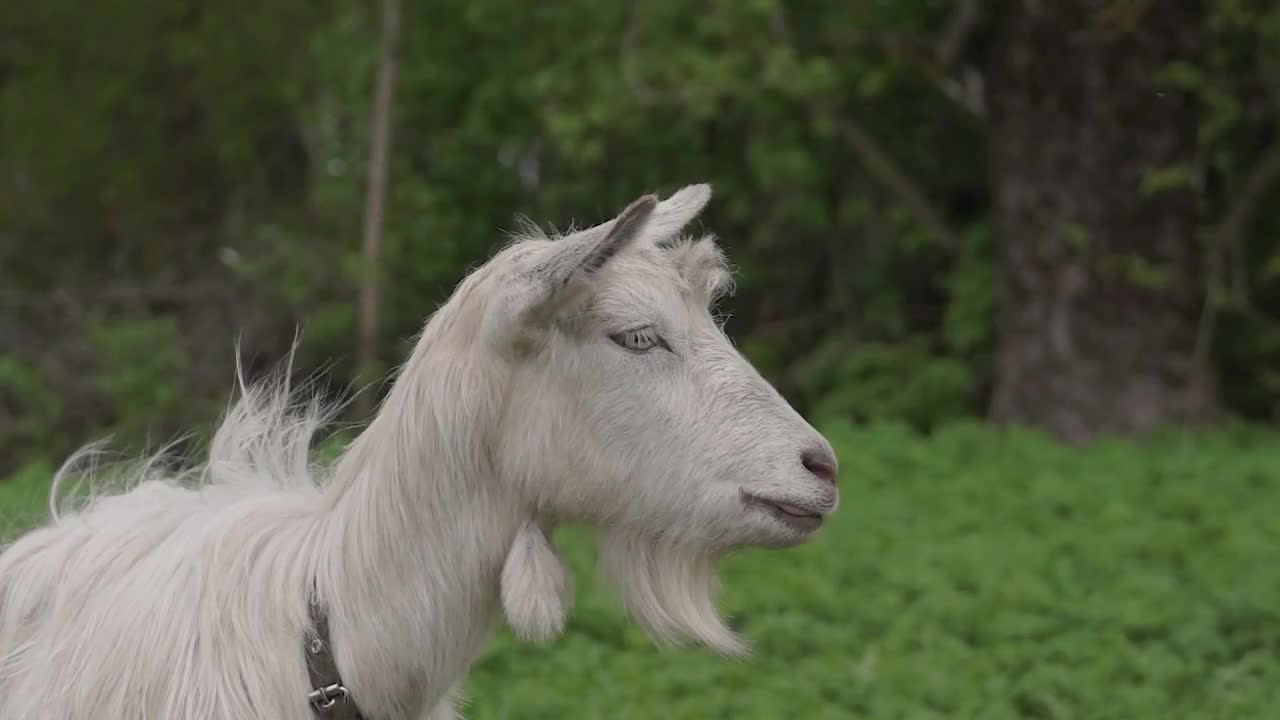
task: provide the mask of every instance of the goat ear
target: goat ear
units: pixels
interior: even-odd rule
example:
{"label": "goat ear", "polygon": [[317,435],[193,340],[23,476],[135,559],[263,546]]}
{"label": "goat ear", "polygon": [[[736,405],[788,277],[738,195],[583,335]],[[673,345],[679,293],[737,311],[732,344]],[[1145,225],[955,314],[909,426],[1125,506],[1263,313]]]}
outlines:
{"label": "goat ear", "polygon": [[568,235],[549,246],[547,254],[530,272],[538,286],[537,295],[525,310],[525,319],[535,323],[544,322],[577,299],[590,284],[590,280],[606,263],[638,238],[641,234],[658,204],[656,196],[649,194],[634,201],[615,218],[600,225]]}
{"label": "goat ear", "polygon": [[556,552],[545,532],[532,519],[518,530],[504,564],[500,581],[502,603],[509,626],[520,639],[531,642],[545,641],[556,638],[563,632],[574,598],[572,576]]}
{"label": "goat ear", "polygon": [[661,246],[668,246],[680,239],[678,233],[696,217],[700,214],[712,197],[711,185],[705,183],[685,186],[674,193],[656,206],[652,219],[645,229],[644,234],[645,238]]}

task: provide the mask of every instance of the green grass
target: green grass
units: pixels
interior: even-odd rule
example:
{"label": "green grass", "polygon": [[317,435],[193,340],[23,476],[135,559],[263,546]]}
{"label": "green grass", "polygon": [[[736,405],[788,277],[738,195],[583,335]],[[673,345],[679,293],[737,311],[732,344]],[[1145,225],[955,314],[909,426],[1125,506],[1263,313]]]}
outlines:
{"label": "green grass", "polygon": [[[745,662],[722,660],[698,649],[656,650],[594,582],[587,534],[573,531],[558,539],[578,574],[579,604],[565,637],[549,646],[519,645],[505,632],[469,678],[467,716],[470,720],[556,718],[804,718],[1002,718],[1231,719],[1280,717],[1280,435],[1251,429],[1200,436],[1170,436],[1137,445],[1110,442],[1085,451],[1064,449],[1031,433],[1002,433],[975,425],[955,425],[927,439],[893,427],[829,429],[842,459],[843,507],[818,540],[797,550],[744,552],[726,563],[724,606],[756,650]],[[20,513],[33,494],[0,485],[0,515]]]}

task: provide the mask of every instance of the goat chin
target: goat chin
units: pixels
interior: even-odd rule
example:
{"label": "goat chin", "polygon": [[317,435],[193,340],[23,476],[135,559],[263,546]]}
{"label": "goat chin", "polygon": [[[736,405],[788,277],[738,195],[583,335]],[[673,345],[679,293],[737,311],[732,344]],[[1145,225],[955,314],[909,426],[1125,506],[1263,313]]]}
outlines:
{"label": "goat chin", "polygon": [[750,654],[748,645],[727,627],[716,605],[719,582],[717,571],[719,552],[692,544],[668,542],[649,534],[623,528],[610,528],[601,532],[600,561],[603,575],[614,585],[630,615],[660,644],[669,645],[692,639],[727,657],[745,657]]}

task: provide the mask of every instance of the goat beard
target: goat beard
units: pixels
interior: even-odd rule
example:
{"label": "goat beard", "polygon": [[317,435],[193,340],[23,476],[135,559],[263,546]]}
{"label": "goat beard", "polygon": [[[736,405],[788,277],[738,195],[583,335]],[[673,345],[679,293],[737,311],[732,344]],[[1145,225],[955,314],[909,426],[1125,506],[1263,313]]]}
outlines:
{"label": "goat beard", "polygon": [[678,542],[620,527],[601,530],[599,555],[602,574],[617,590],[627,611],[659,645],[674,645],[690,639],[724,656],[743,657],[750,653],[748,645],[727,626],[716,604],[719,582],[717,567],[723,552],[687,542]]}

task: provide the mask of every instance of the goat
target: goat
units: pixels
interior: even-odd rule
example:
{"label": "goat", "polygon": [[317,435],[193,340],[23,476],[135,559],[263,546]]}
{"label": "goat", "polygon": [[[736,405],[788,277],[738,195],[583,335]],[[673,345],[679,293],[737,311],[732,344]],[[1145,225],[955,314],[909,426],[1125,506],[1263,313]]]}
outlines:
{"label": "goat", "polygon": [[157,458],[121,470],[129,484],[113,492],[92,492],[79,507],[61,508],[59,488],[94,450],[73,454],[54,479],[50,522],[19,537],[0,556],[0,719],[22,720],[269,718],[299,720],[313,717],[303,639],[316,633],[315,606],[327,617],[333,661],[354,704],[370,719],[453,719],[457,690],[503,618],[523,640],[544,641],[562,632],[573,601],[573,584],[550,539],[555,527],[569,522],[597,527],[601,569],[616,585],[627,610],[660,644],[692,639],[725,656],[744,656],[749,648],[724,622],[715,604],[718,560],[742,547],[790,547],[811,539],[838,502],[833,448],[735,349],[711,312],[715,300],[731,288],[732,275],[713,237],[681,233],[710,200],[710,186],[691,184],[662,201],[646,194],[606,223],[554,237],[534,231],[522,234],[464,279],[426,325],[375,416],[334,462],[317,463],[311,442],[336,412],[318,401],[299,401],[286,379],[246,384],[210,439],[207,457],[183,471],[166,470]]}

